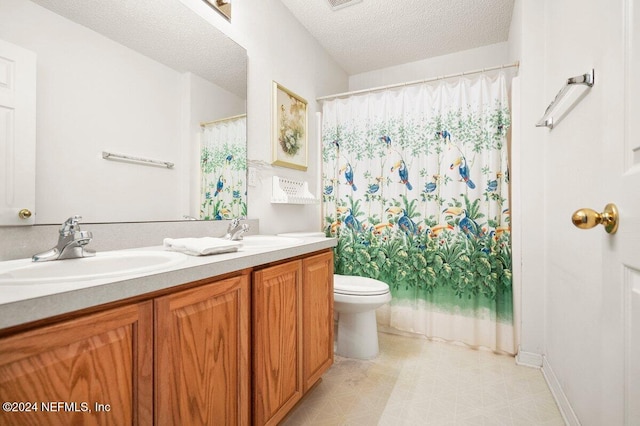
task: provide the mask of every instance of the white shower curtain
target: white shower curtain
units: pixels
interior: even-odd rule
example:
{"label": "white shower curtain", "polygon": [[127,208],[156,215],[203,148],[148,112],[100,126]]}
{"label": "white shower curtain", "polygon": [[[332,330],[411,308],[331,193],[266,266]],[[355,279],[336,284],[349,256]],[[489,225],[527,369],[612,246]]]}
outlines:
{"label": "white shower curtain", "polygon": [[465,77],[323,102],[322,144],[323,168],[323,207],[326,233],[338,237],[335,273],[367,276],[387,282],[391,287],[393,298],[391,304],[379,311],[379,322],[388,327],[508,353],[515,353],[513,322],[507,134],[510,123],[506,77],[503,71],[491,76],[484,74],[471,78]]}

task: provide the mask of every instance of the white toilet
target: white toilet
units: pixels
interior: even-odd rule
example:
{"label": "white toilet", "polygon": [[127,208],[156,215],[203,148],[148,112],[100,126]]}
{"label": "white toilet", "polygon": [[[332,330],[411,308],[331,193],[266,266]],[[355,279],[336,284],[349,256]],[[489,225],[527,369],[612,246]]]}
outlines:
{"label": "white toilet", "polygon": [[334,274],[334,308],[338,316],[337,346],[336,354],[344,357],[360,359],[371,359],[376,357],[378,353],[378,344],[377,327],[375,309],[391,301],[391,294],[387,284],[378,280],[356,276],[349,276]]}

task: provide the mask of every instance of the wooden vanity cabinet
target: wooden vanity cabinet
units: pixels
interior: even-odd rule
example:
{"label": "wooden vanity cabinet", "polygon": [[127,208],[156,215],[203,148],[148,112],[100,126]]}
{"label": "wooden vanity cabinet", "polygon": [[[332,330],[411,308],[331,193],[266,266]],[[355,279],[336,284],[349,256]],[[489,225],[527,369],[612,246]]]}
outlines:
{"label": "wooden vanity cabinet", "polygon": [[178,289],[134,300],[130,304],[93,313],[69,314],[59,322],[0,338],[0,401],[22,403],[16,410],[25,411],[29,403],[37,403],[38,411],[22,412],[0,411],[0,424],[50,425],[71,424],[196,425],[200,424],[247,425],[270,425],[279,423],[333,362],[333,255],[331,249],[312,255],[223,278],[212,278]]}
{"label": "wooden vanity cabinet", "polygon": [[255,271],[253,275],[253,317],[252,321],[253,333],[253,425],[274,425],[279,423],[331,365],[333,361],[333,255],[331,250],[299,260],[292,261]]}
{"label": "wooden vanity cabinet", "polygon": [[[10,402],[37,403],[37,412],[0,412],[0,424],[51,425],[69,424],[192,425],[250,425],[250,329],[249,273],[215,281],[143,302],[90,314],[0,339],[0,400]],[[15,410],[25,410],[23,404]]]}
{"label": "wooden vanity cabinet", "polygon": [[301,319],[302,309],[301,301],[302,287],[302,262],[298,260],[262,269],[253,273],[253,339],[252,343],[253,355],[253,424],[258,425],[277,425],[300,399],[303,393],[302,370],[302,323]]}
{"label": "wooden vanity cabinet", "polygon": [[77,318],[0,339],[0,401],[21,403],[12,412],[0,411],[0,424],[7,425],[116,424],[151,424],[153,420],[153,374],[152,331],[153,306],[151,302],[143,302]]}
{"label": "wooden vanity cabinet", "polygon": [[333,252],[329,251],[303,259],[302,267],[303,271],[302,301],[303,321],[303,388],[305,393],[319,380],[321,376],[333,363],[334,345],[334,331]]}
{"label": "wooden vanity cabinet", "polygon": [[250,395],[249,323],[250,319],[249,294],[249,275],[242,275],[208,284],[155,299],[155,350],[156,356],[155,375],[156,425],[248,425],[250,413]]}

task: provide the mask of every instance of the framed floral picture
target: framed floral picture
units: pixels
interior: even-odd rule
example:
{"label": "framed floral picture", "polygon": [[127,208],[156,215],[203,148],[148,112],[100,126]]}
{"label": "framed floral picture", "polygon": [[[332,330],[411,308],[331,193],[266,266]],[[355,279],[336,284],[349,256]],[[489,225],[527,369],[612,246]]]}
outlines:
{"label": "framed floral picture", "polygon": [[308,147],[307,128],[307,101],[274,81],[273,83],[272,138],[273,165],[287,167],[299,170],[307,170]]}

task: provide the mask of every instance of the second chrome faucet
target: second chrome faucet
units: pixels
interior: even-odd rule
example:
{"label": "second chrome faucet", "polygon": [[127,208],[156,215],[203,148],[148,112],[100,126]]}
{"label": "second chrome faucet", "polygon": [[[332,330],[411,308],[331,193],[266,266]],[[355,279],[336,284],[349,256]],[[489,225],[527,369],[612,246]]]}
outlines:
{"label": "second chrome faucet", "polygon": [[243,234],[249,230],[250,226],[247,224],[240,224],[240,218],[234,218],[230,223],[227,229],[227,233],[222,238],[234,241],[239,241],[243,239]]}

